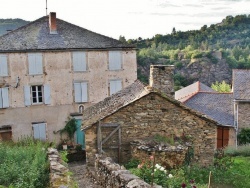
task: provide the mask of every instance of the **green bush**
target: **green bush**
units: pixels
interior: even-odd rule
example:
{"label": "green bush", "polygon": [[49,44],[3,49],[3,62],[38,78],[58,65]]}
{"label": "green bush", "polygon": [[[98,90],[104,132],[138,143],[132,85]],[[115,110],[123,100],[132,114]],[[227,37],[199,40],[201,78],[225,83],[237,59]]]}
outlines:
{"label": "green bush", "polygon": [[47,187],[49,180],[49,164],[47,160],[47,153],[46,155],[47,144],[38,141],[34,142],[31,138],[25,138],[16,144],[10,143],[0,143],[0,185],[9,187],[22,188],[42,188]]}
{"label": "green bush", "polygon": [[240,145],[246,144],[250,143],[250,128],[242,128],[237,137]]}
{"label": "green bush", "polygon": [[236,147],[238,148],[234,147],[226,147],[224,151],[224,154],[230,156],[250,156],[250,144],[246,144],[248,145],[241,145]]}

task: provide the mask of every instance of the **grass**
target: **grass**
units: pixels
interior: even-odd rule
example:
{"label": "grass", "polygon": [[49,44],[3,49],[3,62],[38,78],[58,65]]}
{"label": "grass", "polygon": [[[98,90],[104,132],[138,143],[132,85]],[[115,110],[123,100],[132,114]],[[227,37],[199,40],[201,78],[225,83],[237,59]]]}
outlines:
{"label": "grass", "polygon": [[12,188],[12,187],[17,188],[43,188],[48,186],[49,178],[49,164],[47,160],[47,156],[46,152],[47,148],[47,145],[39,141],[35,142],[31,138],[26,138],[15,144],[13,143],[0,143],[0,186]]}
{"label": "grass", "polygon": [[250,156],[250,144],[245,144],[247,145],[240,145],[236,147],[238,148],[234,147],[229,147],[225,148],[224,153],[225,155],[232,156]]}

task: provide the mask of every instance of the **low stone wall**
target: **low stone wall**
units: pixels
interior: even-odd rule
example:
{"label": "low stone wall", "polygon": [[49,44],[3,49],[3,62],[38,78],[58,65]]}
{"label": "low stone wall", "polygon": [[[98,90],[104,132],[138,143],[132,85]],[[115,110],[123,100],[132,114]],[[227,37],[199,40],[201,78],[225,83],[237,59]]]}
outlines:
{"label": "low stone wall", "polygon": [[144,161],[151,160],[148,158],[152,155],[154,155],[156,165],[157,164],[159,164],[167,169],[171,169],[174,168],[181,166],[184,162],[188,151],[188,146],[177,145],[177,146],[156,145],[152,146],[146,145],[142,145],[142,142],[136,141],[130,143],[131,145],[131,152],[132,158],[139,159],[140,161]]}
{"label": "low stone wall", "polygon": [[[122,187],[127,188],[152,188],[149,184],[145,182],[138,177],[132,174],[122,166],[113,162],[113,160],[109,157],[102,156],[98,155],[96,155],[95,165],[95,169],[88,168],[88,173],[95,179],[96,183],[102,187],[111,188],[118,188]],[[154,185],[153,188],[157,188],[161,188],[161,186]]]}
{"label": "low stone wall", "polygon": [[70,177],[68,172],[69,172],[68,168],[64,165],[62,160],[57,150],[57,149],[52,148],[48,148],[48,159],[50,163],[50,188],[65,188],[70,187],[71,181]]}

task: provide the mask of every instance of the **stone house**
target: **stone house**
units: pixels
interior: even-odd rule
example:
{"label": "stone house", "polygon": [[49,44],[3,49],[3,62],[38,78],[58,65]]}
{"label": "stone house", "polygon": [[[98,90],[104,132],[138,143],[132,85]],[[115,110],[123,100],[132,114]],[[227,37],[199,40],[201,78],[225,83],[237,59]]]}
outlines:
{"label": "stone house", "polygon": [[36,139],[54,141],[59,142],[60,135],[52,133],[63,128],[69,116],[74,116],[77,120],[78,127],[77,136],[82,137],[80,128],[83,110],[131,84],[137,79],[136,50],[134,46],[124,44],[117,40],[101,35],[80,27],[56,18],[56,13],[50,13],[50,15],[38,19],[24,26],[10,32],[0,37],[0,140],[7,140],[11,139],[15,141],[22,136],[27,135],[31,135]]}
{"label": "stone house", "polygon": [[151,67],[150,74],[150,85],[145,87],[141,82],[137,81],[124,89],[92,106],[86,109],[83,114],[83,123],[82,127],[86,134],[86,156],[88,165],[93,165],[94,158],[96,153],[104,153],[120,163],[127,162],[131,157],[131,152],[130,143],[135,140],[149,138],[157,134],[167,137],[173,135],[178,136],[185,135],[192,139],[194,152],[194,160],[199,163],[204,165],[212,163],[214,153],[217,143],[217,127],[222,125],[198,112],[189,108],[173,98],[173,66],[156,65]]}
{"label": "stone house", "polygon": [[250,79],[250,70],[248,69],[234,69],[233,72],[233,81],[232,85],[233,95],[233,100],[232,102],[234,106],[234,125],[237,129],[237,131],[240,131],[240,129],[245,128],[250,128]]}
{"label": "stone house", "polygon": [[222,148],[226,146],[231,146],[235,145],[236,141],[234,125],[233,110],[233,92],[225,93],[219,93],[209,87],[198,81],[190,85],[175,92],[175,99],[181,102],[187,106],[193,109],[206,115],[210,118],[225,126],[222,127],[217,127],[217,148]]}

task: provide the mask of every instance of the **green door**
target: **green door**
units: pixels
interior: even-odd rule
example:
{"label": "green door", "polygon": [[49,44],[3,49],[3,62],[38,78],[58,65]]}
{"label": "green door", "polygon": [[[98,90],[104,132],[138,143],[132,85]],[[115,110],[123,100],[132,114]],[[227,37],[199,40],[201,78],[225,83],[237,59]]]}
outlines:
{"label": "green door", "polygon": [[85,135],[83,131],[81,131],[81,127],[82,121],[81,119],[76,119],[77,126],[76,137],[76,143],[82,145],[83,150],[85,147]]}

